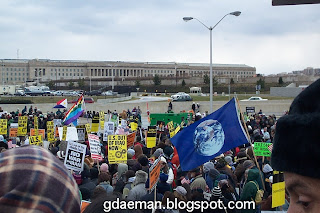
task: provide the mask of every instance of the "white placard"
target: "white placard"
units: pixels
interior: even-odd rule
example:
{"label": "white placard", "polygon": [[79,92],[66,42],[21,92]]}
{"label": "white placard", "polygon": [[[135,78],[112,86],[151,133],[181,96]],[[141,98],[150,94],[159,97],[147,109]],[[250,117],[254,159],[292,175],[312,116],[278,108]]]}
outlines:
{"label": "white placard", "polygon": [[97,135],[89,134],[88,137],[90,148],[91,158],[94,159],[102,160],[101,146],[100,143],[99,137]]}
{"label": "white placard", "polygon": [[86,145],[75,142],[69,141],[67,146],[66,155],[65,159],[64,164],[68,169],[76,171],[83,171],[84,163],[84,159],[86,152]]}
{"label": "white placard", "polygon": [[[78,141],[78,135],[76,127],[67,127],[67,130],[66,141]],[[60,140],[62,140],[63,132],[63,127],[58,127],[59,136]]]}
{"label": "white placard", "polygon": [[103,140],[103,141],[107,141],[108,139],[108,135],[113,135],[114,133],[114,123],[112,122],[105,122],[104,125]]}

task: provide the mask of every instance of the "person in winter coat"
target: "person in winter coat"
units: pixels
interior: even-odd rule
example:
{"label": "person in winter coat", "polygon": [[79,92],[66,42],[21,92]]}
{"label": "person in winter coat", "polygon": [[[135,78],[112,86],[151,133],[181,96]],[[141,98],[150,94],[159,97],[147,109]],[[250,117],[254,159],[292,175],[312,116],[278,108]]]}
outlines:
{"label": "person in winter coat", "polygon": [[98,177],[98,186],[96,187],[100,187],[99,186],[103,188],[104,188],[107,193],[108,194],[112,194],[113,192],[113,187],[110,185],[111,177],[109,174],[110,173],[105,172],[101,172]]}
{"label": "person in winter coat", "polygon": [[[259,172],[258,171],[253,169],[249,169],[248,172],[247,178],[246,179],[246,183],[240,196],[240,200],[243,201],[254,201],[256,196],[257,191],[259,190],[258,185]],[[250,209],[242,210],[241,213],[255,213],[257,208],[257,205],[255,209]]]}
{"label": "person in winter coat", "polygon": [[126,199],[130,191],[134,186],[133,181],[134,183],[135,177],[135,172],[133,170],[129,170],[125,173],[126,179],[127,180],[125,185],[123,189],[122,196],[123,194],[123,199]]}
{"label": "person in winter coat", "polygon": [[174,180],[174,176],[173,169],[167,165],[167,161],[164,157],[160,157],[160,161],[161,165],[160,173],[164,173],[168,175],[168,180],[166,182],[170,185],[172,184]]}
{"label": "person in winter coat", "polygon": [[171,191],[171,189],[170,185],[166,182],[168,179],[168,175],[164,173],[161,173],[160,176],[159,181],[157,185],[158,192],[163,195],[164,195],[166,191]]}
{"label": "person in winter coat", "polygon": [[119,181],[124,183],[124,176],[125,172],[129,171],[128,170],[128,166],[127,164],[119,163],[117,169],[117,173],[116,173],[113,175],[112,184],[114,187]]}
{"label": "person in winter coat", "polygon": [[189,172],[189,176],[191,180],[191,184],[190,185],[191,190],[202,190],[202,192],[205,192],[207,187],[206,181],[205,180],[202,176],[201,171],[199,167],[197,167]]}
{"label": "person in winter coat", "polygon": [[147,194],[147,189],[145,188],[145,184],[147,180],[148,176],[149,175],[145,172],[141,170],[140,170],[135,173],[135,178],[134,185],[135,185],[130,191],[127,197],[127,200],[136,201],[141,199],[141,197]]}

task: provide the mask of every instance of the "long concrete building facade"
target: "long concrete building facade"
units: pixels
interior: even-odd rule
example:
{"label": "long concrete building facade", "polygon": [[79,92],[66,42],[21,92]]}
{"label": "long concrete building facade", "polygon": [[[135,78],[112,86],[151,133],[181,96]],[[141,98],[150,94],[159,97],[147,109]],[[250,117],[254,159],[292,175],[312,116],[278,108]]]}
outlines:
{"label": "long concrete building facade", "polygon": [[[24,83],[32,81],[38,81],[42,82],[67,80],[68,81],[76,81],[80,79],[90,79],[94,80],[105,79],[112,79],[112,78],[120,80],[133,79],[149,79],[157,75],[163,78],[173,78],[177,77],[182,78],[203,77],[205,74],[209,75],[210,65],[203,63],[186,63],[164,62],[134,62],[112,61],[91,61],[69,60],[32,59],[0,59],[1,72],[0,79],[0,83],[5,84],[15,84]],[[236,78],[248,78],[256,76],[256,68],[241,64],[213,64],[213,74],[218,77]]]}

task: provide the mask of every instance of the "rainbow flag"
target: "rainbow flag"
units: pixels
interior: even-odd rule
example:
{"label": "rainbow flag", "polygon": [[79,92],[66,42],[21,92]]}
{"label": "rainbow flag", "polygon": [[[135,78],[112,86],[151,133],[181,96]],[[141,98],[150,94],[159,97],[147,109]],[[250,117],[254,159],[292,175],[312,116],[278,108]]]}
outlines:
{"label": "rainbow flag", "polygon": [[66,125],[73,123],[76,127],[77,125],[77,119],[82,115],[84,111],[83,107],[84,103],[84,98],[82,95],[77,101],[68,111],[65,116],[63,120],[63,124]]}

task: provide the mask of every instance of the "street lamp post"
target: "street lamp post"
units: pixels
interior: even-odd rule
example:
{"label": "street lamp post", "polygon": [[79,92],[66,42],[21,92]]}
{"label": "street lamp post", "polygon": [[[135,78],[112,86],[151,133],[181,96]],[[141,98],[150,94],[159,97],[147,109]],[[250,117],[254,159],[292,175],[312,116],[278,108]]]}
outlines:
{"label": "street lamp post", "polygon": [[213,111],[213,77],[212,60],[212,31],[226,16],[231,15],[238,16],[242,13],[239,11],[234,11],[236,12],[232,12],[225,15],[212,27],[211,26],[209,27],[202,22],[196,18],[192,17],[184,17],[183,20],[186,21],[186,22],[191,20],[194,19],[196,20],[204,26],[210,31],[210,113],[214,112]]}

